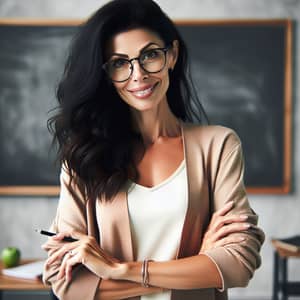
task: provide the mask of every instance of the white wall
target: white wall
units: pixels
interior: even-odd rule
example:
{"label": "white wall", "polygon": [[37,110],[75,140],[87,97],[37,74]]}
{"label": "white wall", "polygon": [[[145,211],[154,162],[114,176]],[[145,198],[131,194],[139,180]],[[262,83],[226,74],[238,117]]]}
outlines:
{"label": "white wall", "polygon": [[[270,238],[299,234],[300,228],[300,192],[298,186],[300,178],[300,168],[299,149],[300,145],[299,100],[298,73],[300,69],[299,60],[299,33],[296,27],[294,39],[295,56],[294,61],[294,86],[293,109],[293,131],[294,141],[293,151],[294,155],[293,162],[293,176],[294,192],[288,196],[268,195],[249,195],[251,204],[260,216],[260,225],[266,233],[266,241],[262,250],[263,264],[256,274],[247,289],[233,289],[230,293],[238,299],[245,299],[255,295],[257,299],[270,298],[272,285],[272,248],[270,244]],[[174,19],[182,19],[257,18],[292,18],[297,24],[300,20],[300,0],[187,0],[183,1],[157,0],[161,7]],[[39,246],[43,239],[34,233],[33,228],[47,228],[55,212],[57,199],[53,198],[8,198],[2,197],[0,201],[0,226],[1,230],[0,243],[0,249],[7,245],[15,245],[21,248],[24,257],[43,257],[44,255]],[[85,18],[106,1],[85,0],[0,0],[0,18]],[[290,277],[300,279],[300,260],[294,260],[290,267]]]}

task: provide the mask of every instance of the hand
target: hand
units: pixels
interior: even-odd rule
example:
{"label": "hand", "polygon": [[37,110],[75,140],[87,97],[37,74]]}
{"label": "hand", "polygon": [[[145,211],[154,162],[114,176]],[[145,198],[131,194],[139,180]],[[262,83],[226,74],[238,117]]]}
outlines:
{"label": "hand", "polygon": [[252,225],[246,222],[248,215],[226,215],[232,209],[233,205],[233,201],[227,203],[224,207],[214,213],[211,220],[206,232],[205,232],[202,243],[201,248],[199,254],[207,250],[227,245],[228,244],[241,242],[245,240],[245,238],[241,236],[235,235],[231,235],[231,233],[236,233],[244,231],[250,228]]}
{"label": "hand", "polygon": [[[43,249],[52,249],[56,247],[57,249],[46,261],[46,265],[60,264],[59,273],[58,271],[57,280],[65,277],[67,281],[71,280],[73,266],[74,267],[79,264],[84,264],[87,268],[98,276],[104,279],[115,278],[123,270],[124,266],[115,259],[104,252],[100,247],[94,237],[89,236],[75,231],[60,233],[53,237],[49,238],[48,242],[43,245]],[[71,236],[75,238],[79,241],[71,242],[62,242],[63,238],[67,236]]]}

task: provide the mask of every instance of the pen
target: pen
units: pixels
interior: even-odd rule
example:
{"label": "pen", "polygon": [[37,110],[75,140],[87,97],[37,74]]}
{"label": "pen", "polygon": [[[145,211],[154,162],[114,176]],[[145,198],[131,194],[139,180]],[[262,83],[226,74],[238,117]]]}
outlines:
{"label": "pen", "polygon": [[[53,236],[57,234],[57,233],[46,231],[47,230],[36,229],[35,231],[43,235],[49,236]],[[71,237],[65,237],[64,236],[63,241],[70,242],[74,242],[79,240]]]}

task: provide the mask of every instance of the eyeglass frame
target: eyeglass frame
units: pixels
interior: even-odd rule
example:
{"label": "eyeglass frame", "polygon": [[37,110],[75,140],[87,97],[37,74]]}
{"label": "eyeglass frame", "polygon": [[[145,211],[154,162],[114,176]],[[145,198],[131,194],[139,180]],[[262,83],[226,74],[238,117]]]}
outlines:
{"label": "eyeglass frame", "polygon": [[[130,59],[122,58],[123,59],[129,63],[131,67],[130,68],[130,74],[127,79],[119,81],[120,80],[114,80],[110,77],[106,67],[110,61],[105,62],[102,66],[102,67],[111,81],[120,83],[123,82],[127,81],[132,75],[134,70],[134,66],[132,62],[136,60],[137,60],[140,68],[147,73],[152,74],[158,73],[162,71],[166,65],[166,55],[170,48],[173,46],[169,45],[165,47],[163,47],[153,48],[145,50],[138,56]],[[160,70],[154,72],[150,72],[145,69],[140,61],[140,59],[143,53],[151,50],[162,50],[164,54],[164,64]]]}

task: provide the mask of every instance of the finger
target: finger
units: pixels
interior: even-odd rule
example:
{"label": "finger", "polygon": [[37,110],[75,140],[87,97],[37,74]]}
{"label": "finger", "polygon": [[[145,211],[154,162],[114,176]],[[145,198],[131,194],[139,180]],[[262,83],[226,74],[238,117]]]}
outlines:
{"label": "finger", "polygon": [[245,222],[248,218],[248,216],[246,215],[230,215],[226,216],[220,216],[216,217],[210,227],[210,231],[217,231],[222,227],[229,224],[234,223],[238,223]]}
{"label": "finger", "polygon": [[69,251],[64,257],[60,266],[59,273],[57,274],[57,278],[58,280],[63,278],[64,276],[68,282],[69,281],[70,281],[72,277],[72,272],[73,266],[79,263],[76,253],[71,253],[74,251]]}
{"label": "finger", "polygon": [[57,275],[57,280],[58,280],[62,279],[65,275],[66,271],[66,267],[67,261],[71,256],[71,254],[70,253],[66,253],[66,254],[63,259],[59,269],[59,271]]}
{"label": "finger", "polygon": [[71,281],[72,277],[72,266],[71,264],[67,264],[65,272],[66,281],[69,282]]}
{"label": "finger", "polygon": [[242,232],[249,229],[251,226],[251,224],[247,223],[233,223],[226,226],[224,226],[217,231],[214,236],[214,240],[218,240],[221,239],[221,238],[233,233]]}
{"label": "finger", "polygon": [[41,245],[41,248],[46,251],[50,250],[51,248],[51,246],[47,243],[45,243]]}
{"label": "finger", "polygon": [[[50,265],[54,263],[57,263],[57,261],[61,262],[61,260],[65,257],[66,253],[77,248],[84,248],[89,249],[87,248],[93,249],[97,254],[97,252],[101,252],[101,250],[95,239],[86,235],[82,234],[74,233],[76,234],[76,238],[80,238],[78,241],[69,243],[62,243],[62,244],[61,248],[48,258],[46,262],[47,265]],[[66,233],[60,233],[63,235],[58,238],[65,237]],[[67,232],[68,236],[72,235],[74,238],[73,231],[72,233],[68,233]]]}
{"label": "finger", "polygon": [[83,239],[83,238],[87,237],[87,234],[85,234],[81,232],[74,230],[70,231],[72,232],[68,232],[69,235],[67,236],[72,237],[79,240],[79,239]]}
{"label": "finger", "polygon": [[51,238],[47,238],[49,239],[43,244],[41,245],[42,249],[47,250],[55,248],[60,248],[64,243],[58,240],[54,240],[52,236]]}
{"label": "finger", "polygon": [[65,251],[60,248],[59,250],[54,253],[49,257],[48,258],[46,261],[46,265],[50,265],[58,261],[61,261],[66,251]]}
{"label": "finger", "polygon": [[241,236],[234,236],[232,235],[221,239],[217,241],[214,245],[215,248],[219,247],[223,247],[227,245],[232,244],[240,243],[246,240],[246,238]]}
{"label": "finger", "polygon": [[234,201],[230,201],[228,202],[220,209],[214,213],[217,216],[223,216],[227,214],[231,209],[233,207]]}
{"label": "finger", "polygon": [[209,226],[212,226],[218,218],[226,215],[232,208],[234,203],[233,201],[229,201],[229,202],[225,204],[222,208],[214,212],[212,216],[211,221]]}
{"label": "finger", "polygon": [[238,222],[236,223],[232,223],[228,225],[224,225],[217,230],[215,231],[210,230],[212,231],[207,232],[206,237],[207,241],[208,239],[210,243],[214,243],[226,236],[232,233],[235,233],[242,232],[250,228],[251,226],[251,224],[243,222]]}
{"label": "finger", "polygon": [[75,231],[73,232],[72,233],[72,237],[73,237],[84,242],[89,248],[93,249],[97,252],[101,250],[98,243],[94,237],[92,236],[87,235],[80,232]]}
{"label": "finger", "polygon": [[72,274],[73,266],[74,266],[79,263],[78,260],[76,253],[75,255],[71,255],[71,256],[66,263],[65,273],[66,281],[70,282],[72,278]]}
{"label": "finger", "polygon": [[231,215],[227,216],[219,217],[219,218],[216,222],[216,227],[217,229],[226,225],[228,225],[232,223],[240,223],[245,222],[248,218],[248,216],[246,215]]}
{"label": "finger", "polygon": [[74,231],[63,231],[65,232],[60,232],[50,238],[51,239],[55,240],[56,241],[64,241],[62,240],[66,237],[72,237],[72,232]]}
{"label": "finger", "polygon": [[58,250],[53,254],[46,260],[46,264],[49,265],[53,264],[54,262],[61,261],[68,252],[74,249],[74,243],[68,243],[66,244],[65,244]]}
{"label": "finger", "polygon": [[245,221],[248,219],[248,215],[242,214],[240,215],[230,215],[223,217],[225,222],[225,224],[236,222],[240,222]]}

